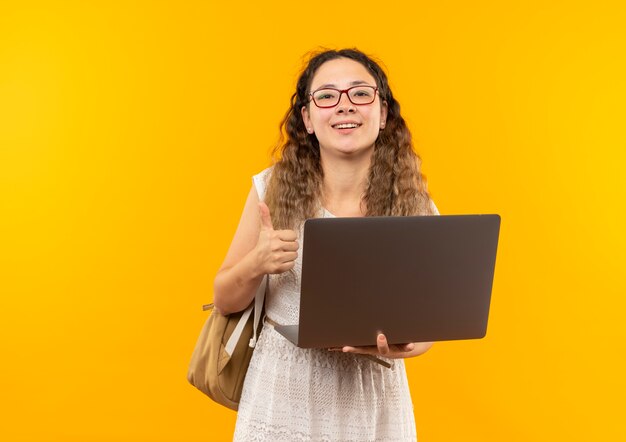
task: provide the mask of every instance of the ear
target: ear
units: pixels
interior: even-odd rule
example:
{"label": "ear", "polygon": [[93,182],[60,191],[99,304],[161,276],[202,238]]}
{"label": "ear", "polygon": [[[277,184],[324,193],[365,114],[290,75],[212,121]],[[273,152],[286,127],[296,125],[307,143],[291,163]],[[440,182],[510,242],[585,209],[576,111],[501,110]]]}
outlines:
{"label": "ear", "polygon": [[388,105],[386,101],[382,101],[381,104],[381,108],[380,123],[383,128],[386,124],[387,117],[388,111]]}
{"label": "ear", "polygon": [[311,120],[309,114],[309,112],[307,106],[303,106],[301,109],[301,113],[302,117],[305,127],[309,133],[312,133],[312,127]]}

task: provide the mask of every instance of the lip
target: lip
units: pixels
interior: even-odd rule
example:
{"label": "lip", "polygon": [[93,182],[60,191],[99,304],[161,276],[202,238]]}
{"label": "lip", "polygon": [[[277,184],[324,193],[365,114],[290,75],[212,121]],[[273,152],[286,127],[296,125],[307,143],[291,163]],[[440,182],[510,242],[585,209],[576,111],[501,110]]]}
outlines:
{"label": "lip", "polygon": [[[343,131],[351,131],[357,129],[362,126],[362,123],[356,122],[358,121],[348,120],[344,120],[346,121],[341,121],[334,123],[331,124],[331,127],[336,130]],[[352,128],[342,128],[340,129],[335,126],[341,125],[342,124],[354,124],[358,127]]]}

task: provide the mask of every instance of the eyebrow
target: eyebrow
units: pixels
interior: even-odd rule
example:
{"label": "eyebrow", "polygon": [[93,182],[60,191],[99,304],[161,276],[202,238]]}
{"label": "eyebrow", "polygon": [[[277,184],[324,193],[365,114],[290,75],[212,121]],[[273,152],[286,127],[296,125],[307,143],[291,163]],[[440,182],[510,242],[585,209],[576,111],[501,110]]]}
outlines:
{"label": "eyebrow", "polygon": [[[364,84],[369,85],[369,83],[365,81],[361,80],[356,80],[349,83],[350,86],[354,86]],[[338,87],[334,84],[326,84],[322,85],[315,89],[318,90],[324,88],[334,88]]]}

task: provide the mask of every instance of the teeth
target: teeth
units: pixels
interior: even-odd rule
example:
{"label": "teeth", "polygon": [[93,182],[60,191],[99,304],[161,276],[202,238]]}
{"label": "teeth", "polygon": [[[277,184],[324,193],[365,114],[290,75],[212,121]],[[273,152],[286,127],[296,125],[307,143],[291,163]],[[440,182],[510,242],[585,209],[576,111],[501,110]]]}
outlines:
{"label": "teeth", "polygon": [[350,128],[354,128],[358,127],[358,124],[354,123],[347,123],[343,124],[339,124],[334,126],[334,127],[339,129]]}

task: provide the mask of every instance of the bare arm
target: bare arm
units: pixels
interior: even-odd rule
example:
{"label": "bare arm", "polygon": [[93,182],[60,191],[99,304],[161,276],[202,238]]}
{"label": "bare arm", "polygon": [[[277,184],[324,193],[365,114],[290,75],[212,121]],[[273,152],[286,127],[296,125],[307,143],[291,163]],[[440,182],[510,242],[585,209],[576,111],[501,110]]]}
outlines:
{"label": "bare arm", "polygon": [[217,310],[224,315],[244,310],[251,302],[264,275],[268,273],[282,273],[293,267],[297,254],[298,245],[295,232],[291,230],[274,230],[268,208],[265,204],[259,201],[259,197],[253,185],[247,198],[239,224],[224,261],[217,273],[214,282],[214,303]]}

